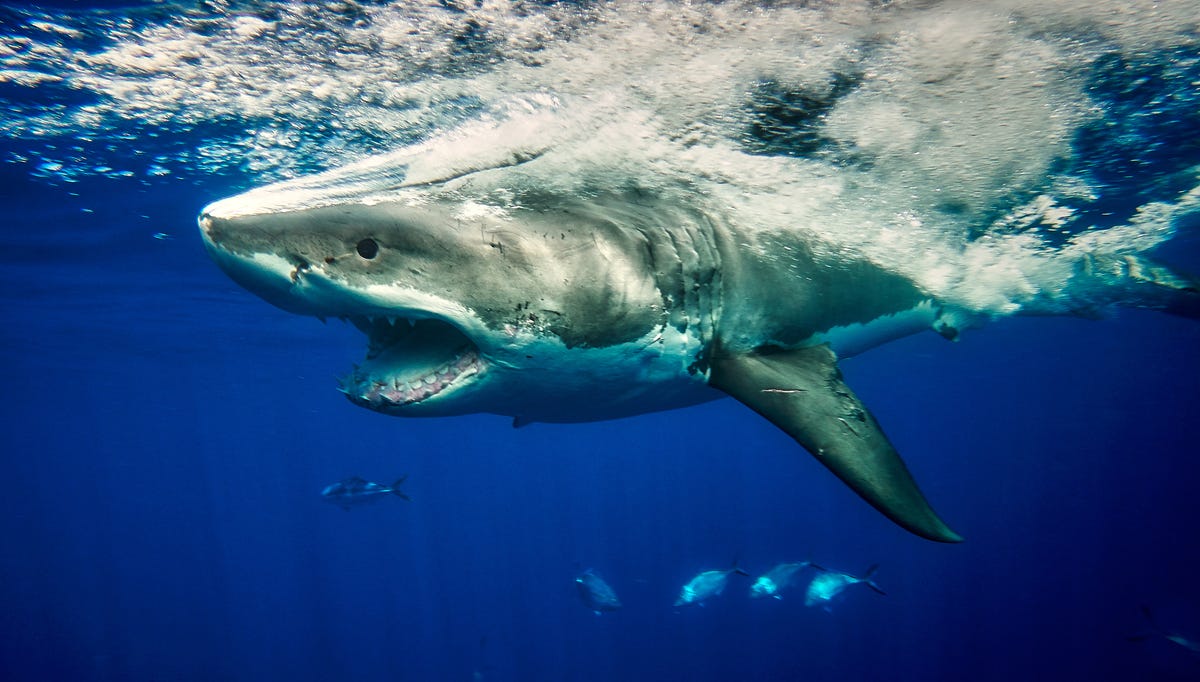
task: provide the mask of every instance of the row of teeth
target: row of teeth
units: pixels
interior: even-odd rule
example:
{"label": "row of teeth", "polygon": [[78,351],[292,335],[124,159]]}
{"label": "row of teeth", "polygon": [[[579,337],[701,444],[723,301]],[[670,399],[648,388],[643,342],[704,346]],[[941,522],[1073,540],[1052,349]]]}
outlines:
{"label": "row of teeth", "polygon": [[339,381],[339,389],[355,402],[375,408],[396,406],[419,402],[443,391],[461,377],[477,374],[481,369],[478,356],[473,349],[461,352],[453,359],[421,377],[404,380],[396,378],[386,382],[359,374],[357,368],[353,376]]}

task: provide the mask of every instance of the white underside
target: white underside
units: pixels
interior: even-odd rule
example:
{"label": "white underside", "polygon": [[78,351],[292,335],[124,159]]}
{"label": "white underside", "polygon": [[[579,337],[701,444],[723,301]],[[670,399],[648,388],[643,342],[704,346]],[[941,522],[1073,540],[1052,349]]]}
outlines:
{"label": "white underside", "polygon": [[[704,376],[688,373],[688,367],[701,349],[701,342],[693,335],[666,327],[656,329],[637,341],[600,348],[567,348],[557,336],[506,329],[506,336],[490,348],[481,346],[489,362],[487,386],[479,386],[493,404],[484,411],[517,417],[527,421],[572,422],[604,420],[693,405],[718,398],[724,395],[709,387]],[[504,397],[497,401],[493,394],[498,391]]]}
{"label": "white underside", "polygon": [[862,323],[833,328],[813,336],[810,342],[802,345],[816,345],[828,343],[831,349],[841,358],[855,355],[893,340],[914,334],[931,328],[939,316],[938,307],[931,301],[927,300],[911,309],[894,314],[884,316]]}

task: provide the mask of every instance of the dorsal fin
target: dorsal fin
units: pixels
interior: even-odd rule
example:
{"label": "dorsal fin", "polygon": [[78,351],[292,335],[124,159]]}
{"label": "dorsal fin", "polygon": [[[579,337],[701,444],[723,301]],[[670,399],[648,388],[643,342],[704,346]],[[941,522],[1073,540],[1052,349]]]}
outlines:
{"label": "dorsal fin", "polygon": [[774,352],[727,353],[718,348],[713,356],[709,383],[753,409],[790,435],[869,503],[899,525],[922,537],[942,542],[958,542],[962,539],[939,518],[920,491],[904,463],[873,417],[844,381],[836,364],[836,355],[825,345]]}

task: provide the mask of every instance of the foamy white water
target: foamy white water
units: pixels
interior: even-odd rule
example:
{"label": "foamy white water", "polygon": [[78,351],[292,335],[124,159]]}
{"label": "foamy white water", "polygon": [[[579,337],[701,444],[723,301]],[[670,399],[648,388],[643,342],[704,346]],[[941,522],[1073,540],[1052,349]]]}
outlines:
{"label": "foamy white water", "polygon": [[579,194],[614,187],[665,195],[742,227],[766,251],[777,230],[806,230],[818,248],[853,251],[912,278],[933,295],[982,316],[1063,309],[1063,293],[1082,264],[1110,264],[1168,241],[1198,210],[1200,2],[1010,2],[717,3],[629,2],[545,6],[509,2],[356,4],[236,3],[83,14],[5,10],[0,40],[0,85],[5,86],[0,132],[15,150],[6,159],[53,183],[91,175],[126,177],[234,173],[247,187],[299,176],[298,181],[257,194],[256,206],[330,202],[349,193],[404,194],[404,187],[537,158],[527,171],[477,176],[457,190],[470,210],[514,211],[533,188],[544,194]]}

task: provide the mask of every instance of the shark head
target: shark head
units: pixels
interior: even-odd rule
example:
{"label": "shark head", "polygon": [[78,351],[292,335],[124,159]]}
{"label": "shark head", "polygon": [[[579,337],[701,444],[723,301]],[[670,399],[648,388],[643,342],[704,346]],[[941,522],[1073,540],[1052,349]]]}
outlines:
{"label": "shark head", "polygon": [[348,321],[365,334],[365,357],[340,383],[351,402],[386,414],[431,416],[486,412],[509,415],[521,421],[577,421],[623,416],[716,398],[693,367],[704,341],[681,324],[667,275],[638,218],[627,209],[618,220],[604,204],[627,207],[630,202],[593,199],[583,202],[527,196],[520,202],[481,202],[465,188],[504,169],[487,168],[456,174],[447,180],[406,186],[382,196],[368,192],[317,201],[287,182],[209,204],[198,218],[205,244],[213,259],[235,281],[272,304],[293,313]]}

